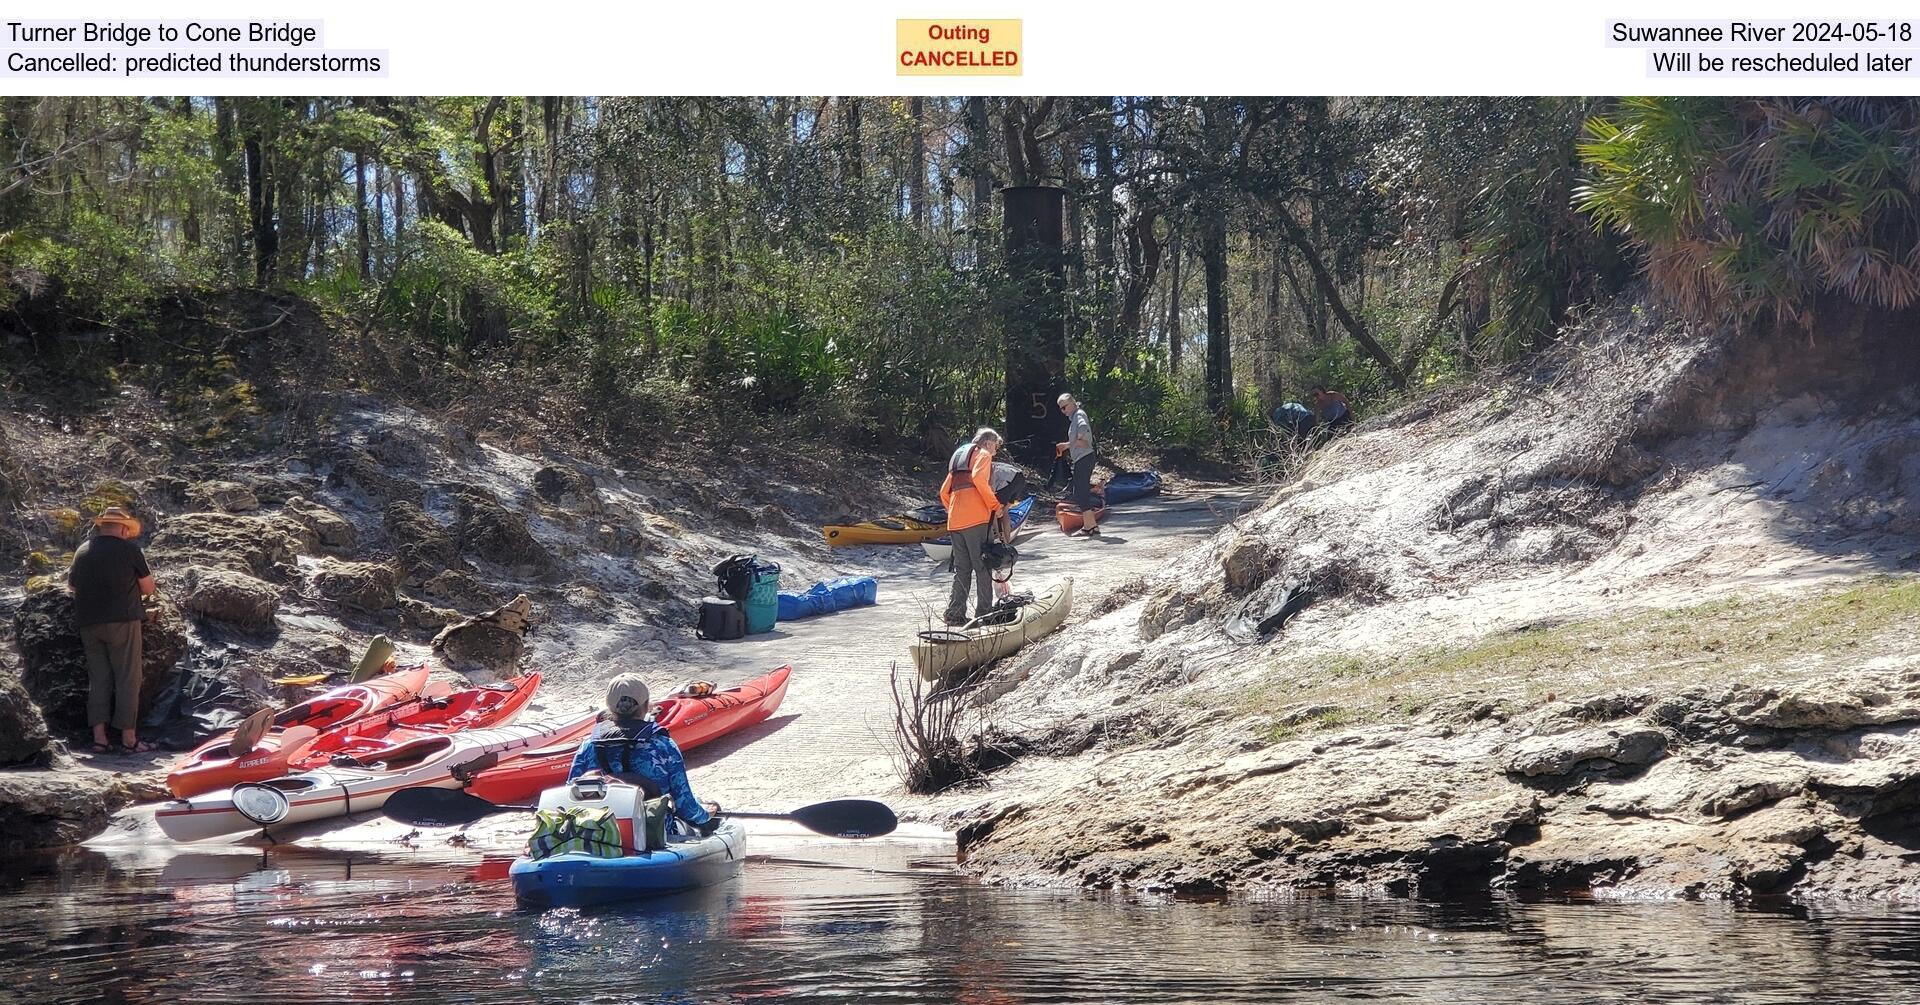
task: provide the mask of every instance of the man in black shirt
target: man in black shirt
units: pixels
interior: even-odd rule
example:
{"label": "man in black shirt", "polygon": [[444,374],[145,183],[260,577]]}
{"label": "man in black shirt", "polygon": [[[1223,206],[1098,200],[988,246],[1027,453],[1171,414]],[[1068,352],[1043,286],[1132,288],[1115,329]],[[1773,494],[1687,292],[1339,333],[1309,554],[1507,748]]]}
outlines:
{"label": "man in black shirt", "polygon": [[136,730],[143,658],[142,629],[144,614],[141,598],[155,591],[155,582],[140,548],[134,541],[142,532],[139,521],[118,507],[108,508],[94,522],[95,532],[76,553],[67,581],[74,596],[75,620],[87,659],[90,686],[88,708],[96,754],[109,752],[108,725],[119,730],[122,749],[134,753],[151,751],[154,746],[138,739]]}

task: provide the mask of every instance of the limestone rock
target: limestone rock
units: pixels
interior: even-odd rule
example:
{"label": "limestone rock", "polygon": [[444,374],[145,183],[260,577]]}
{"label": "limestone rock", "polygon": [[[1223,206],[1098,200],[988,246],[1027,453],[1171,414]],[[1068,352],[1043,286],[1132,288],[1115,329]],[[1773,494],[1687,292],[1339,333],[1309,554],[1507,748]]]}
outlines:
{"label": "limestone rock", "polygon": [[235,481],[217,480],[194,484],[187,491],[187,497],[196,504],[210,510],[228,513],[241,513],[256,510],[260,507],[260,501],[252,489]]}
{"label": "limestone rock", "polygon": [[427,471],[438,461],[440,452],[431,437],[415,429],[399,426],[383,426],[368,434],[366,452],[384,465],[415,471]]}
{"label": "limestone rock", "polygon": [[[83,651],[73,620],[71,595],[61,589],[25,597],[14,617],[14,636],[21,658],[20,681],[53,728],[87,729],[88,675]],[[151,602],[152,617],[143,629],[143,669],[140,710],[143,717],[173,679],[188,643],[179,610],[164,598]]]}
{"label": "limestone rock", "polygon": [[464,564],[459,556],[460,546],[451,533],[437,522],[415,503],[402,500],[389,504],[384,515],[385,529],[397,556],[397,565],[407,583],[422,582],[448,569],[460,569]]}
{"label": "limestone rock", "polygon": [[571,467],[557,464],[540,468],[533,476],[533,486],[538,496],[548,504],[585,513],[598,514],[602,509],[592,477]]}
{"label": "limestone rock", "polygon": [[423,630],[438,630],[461,621],[462,615],[456,610],[437,606],[409,596],[399,596],[396,602],[402,621],[410,627]]}
{"label": "limestone rock", "polygon": [[348,552],[358,546],[358,535],[354,525],[332,509],[296,494],[285,501],[283,511],[286,516],[306,529],[317,547],[339,552]]}
{"label": "limestone rock", "polygon": [[102,832],[120,803],[104,783],[111,777],[93,770],[70,768],[62,770],[35,770],[19,769],[0,771],[0,852],[12,854],[27,850],[59,847],[79,843]]}
{"label": "limestone rock", "polygon": [[508,567],[523,575],[540,576],[551,570],[555,564],[552,557],[532,535],[525,515],[505,507],[483,492],[469,488],[455,491],[458,507],[457,535],[463,553]]}
{"label": "limestone rock", "polygon": [[1729,719],[1738,724],[1773,729],[1819,729],[1839,731],[1867,725],[1877,725],[1920,719],[1920,686],[1855,680],[1839,681],[1816,679],[1789,688],[1737,689],[1727,699]]}
{"label": "limestone rock", "polygon": [[[10,666],[0,673],[0,765],[11,766],[44,762],[50,755],[50,739],[43,714],[19,680],[17,667]],[[0,662],[11,662],[4,659],[0,654]]]}
{"label": "limestone rock", "polygon": [[313,579],[313,585],[321,597],[349,608],[370,613],[382,611],[395,606],[397,575],[391,567],[377,563],[328,561],[323,563]]}
{"label": "limestone rock", "polygon": [[1601,762],[1613,765],[1646,765],[1664,755],[1668,739],[1662,731],[1648,727],[1611,728],[1592,727],[1563,733],[1531,737],[1519,742],[1508,759],[1506,769],[1511,773],[1527,777],[1566,776],[1582,766]]}
{"label": "limestone rock", "polygon": [[1242,535],[1229,543],[1221,561],[1228,593],[1233,596],[1244,596],[1256,588],[1272,574],[1275,557],[1271,548],[1260,536]]}
{"label": "limestone rock", "polygon": [[424,489],[417,479],[399,477],[388,473],[379,461],[366,452],[349,448],[342,448],[330,452],[325,458],[328,484],[360,493],[376,503],[389,503],[403,500],[417,504],[424,499]]}
{"label": "limestone rock", "polygon": [[471,610],[487,609],[498,606],[502,602],[498,593],[469,573],[456,570],[447,570],[427,579],[419,588],[423,594],[457,608]]}
{"label": "limestone rock", "polygon": [[151,566],[163,577],[168,564],[181,568],[192,566],[220,568],[275,582],[284,582],[294,574],[298,541],[279,520],[262,517],[200,511],[169,518],[156,534],[149,556]]}
{"label": "limestone rock", "polygon": [[500,608],[447,627],[434,637],[432,645],[452,669],[461,672],[489,671],[497,674],[509,672],[516,667],[524,651],[524,636],[531,614],[531,600],[522,593]]}
{"label": "limestone rock", "polygon": [[225,568],[196,566],[188,568],[181,578],[185,585],[179,603],[187,611],[208,619],[244,628],[264,628],[272,625],[279,606],[280,592],[276,586],[244,573]]}

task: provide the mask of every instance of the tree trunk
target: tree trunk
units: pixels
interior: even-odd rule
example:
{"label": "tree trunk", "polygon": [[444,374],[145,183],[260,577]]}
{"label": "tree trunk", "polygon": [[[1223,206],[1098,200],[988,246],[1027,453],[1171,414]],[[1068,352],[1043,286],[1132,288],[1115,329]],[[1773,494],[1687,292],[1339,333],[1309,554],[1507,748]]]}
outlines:
{"label": "tree trunk", "polygon": [[364,155],[356,150],[353,157],[355,180],[355,214],[358,248],[359,276],[363,282],[370,278],[372,271],[372,259],[371,238],[367,200],[368,185]]}
{"label": "tree trunk", "polygon": [[255,285],[264,288],[270,286],[276,279],[279,236],[275,219],[275,184],[270,177],[260,123],[249,123],[244,142],[249,211],[254,257]]}
{"label": "tree trunk", "polygon": [[967,99],[967,144],[966,157],[973,184],[973,197],[969,209],[969,225],[973,232],[976,268],[983,267],[990,259],[988,215],[990,211],[994,183],[992,158],[990,153],[991,131],[986,100],[979,95]]}
{"label": "tree trunk", "polygon": [[1202,252],[1208,325],[1206,371],[1206,397],[1208,409],[1218,418],[1225,415],[1233,399],[1233,383],[1230,320],[1226,291],[1227,281],[1227,227],[1224,207],[1215,205],[1208,208],[1202,223]]}
{"label": "tree trunk", "polygon": [[860,97],[843,98],[844,107],[845,147],[843,153],[844,175],[854,187],[863,180],[862,106]]}
{"label": "tree trunk", "polygon": [[1366,353],[1380,366],[1394,388],[1405,389],[1408,383],[1407,374],[1358,318],[1347,308],[1336,281],[1305,234],[1285,206],[1276,206],[1276,215],[1287,239],[1301,254],[1334,315]]}
{"label": "tree trunk", "polygon": [[910,133],[908,170],[910,174],[908,190],[909,216],[914,227],[922,231],[927,227],[926,144],[924,117],[924,98],[915,95],[909,102]]}
{"label": "tree trunk", "polygon": [[1183,362],[1184,336],[1182,328],[1182,288],[1184,283],[1182,249],[1183,244],[1181,231],[1177,221],[1173,226],[1170,242],[1170,284],[1166,325],[1169,353],[1169,373],[1177,379]]}
{"label": "tree trunk", "polygon": [[1116,185],[1112,119],[1113,97],[1096,98],[1101,115],[1091,133],[1095,151],[1094,225],[1095,233],[1094,257],[1101,276],[1112,275],[1116,258],[1116,226],[1113,197]]}

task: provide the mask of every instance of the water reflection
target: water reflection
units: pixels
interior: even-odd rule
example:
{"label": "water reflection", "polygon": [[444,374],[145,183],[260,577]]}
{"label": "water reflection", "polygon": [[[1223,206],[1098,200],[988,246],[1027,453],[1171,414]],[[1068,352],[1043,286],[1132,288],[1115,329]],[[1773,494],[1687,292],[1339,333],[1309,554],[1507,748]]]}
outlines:
{"label": "water reflection", "polygon": [[1042,1003],[1434,1002],[1765,1002],[1902,1000],[1920,974],[1920,915],[1891,909],[1760,911],[1713,904],[1421,903],[1349,900],[1180,902],[987,889],[920,867],[902,850],[875,845],[833,854],[816,849],[754,860],[738,882],[637,906],[537,913],[515,907],[499,861],[455,864],[348,856],[289,847],[116,860],[92,851],[9,862],[0,873],[0,999],[41,1002],[408,1001],[523,1002],[534,998],[689,1003],[883,1000],[1003,1005]]}

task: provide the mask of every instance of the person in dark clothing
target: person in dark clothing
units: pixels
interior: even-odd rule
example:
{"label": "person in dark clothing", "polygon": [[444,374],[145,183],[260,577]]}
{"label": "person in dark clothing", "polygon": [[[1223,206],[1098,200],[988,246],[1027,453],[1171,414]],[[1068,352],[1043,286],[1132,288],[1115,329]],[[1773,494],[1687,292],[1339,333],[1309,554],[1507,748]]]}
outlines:
{"label": "person in dark clothing", "polygon": [[577,752],[568,774],[569,781],[594,771],[640,788],[651,798],[663,793],[672,796],[675,814],[706,837],[719,826],[718,807],[707,808],[692,794],[682,753],[666,731],[650,718],[650,692],[641,675],[626,672],[611,680],[607,694],[607,715]]}
{"label": "person in dark clothing", "polygon": [[66,581],[74,597],[74,617],[87,662],[89,678],[88,716],[93,730],[93,752],[109,753],[109,725],[118,730],[121,749],[135,753],[152,751],[154,746],[137,738],[137,721],[143,658],[142,628],[145,615],[141,597],[155,593],[156,584],[140,548],[134,541],[143,530],[139,521],[119,507],[110,507],[94,520],[94,533],[77,551]]}
{"label": "person in dark clothing", "polygon": [[1336,431],[1354,423],[1349,399],[1342,393],[1329,390],[1324,387],[1315,387],[1312,392],[1314,412],[1321,426],[1331,431]]}

